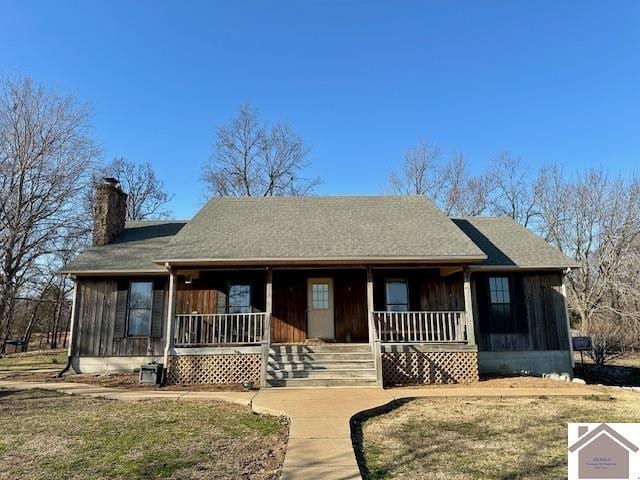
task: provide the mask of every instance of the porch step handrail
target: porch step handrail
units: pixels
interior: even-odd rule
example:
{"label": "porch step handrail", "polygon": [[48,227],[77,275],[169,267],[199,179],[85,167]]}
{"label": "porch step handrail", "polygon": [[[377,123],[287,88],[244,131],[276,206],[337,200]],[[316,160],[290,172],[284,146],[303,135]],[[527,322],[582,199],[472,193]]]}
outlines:
{"label": "porch step handrail", "polygon": [[390,311],[372,311],[375,331],[375,339],[383,343],[408,343],[412,342],[433,343],[446,343],[457,342],[466,343],[467,338],[466,315],[465,311],[406,311],[402,312]]}
{"label": "porch step handrail", "polygon": [[196,313],[175,315],[174,342],[175,347],[187,347],[229,345],[261,344],[268,341],[268,313],[257,312],[252,313],[206,314]]}

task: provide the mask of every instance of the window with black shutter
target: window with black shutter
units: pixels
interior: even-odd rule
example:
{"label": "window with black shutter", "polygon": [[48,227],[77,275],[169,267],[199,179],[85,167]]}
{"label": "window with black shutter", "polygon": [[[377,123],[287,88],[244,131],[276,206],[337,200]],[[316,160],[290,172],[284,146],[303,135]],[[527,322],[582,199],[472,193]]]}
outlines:
{"label": "window with black shutter", "polygon": [[151,332],[151,324],[153,305],[153,282],[149,281],[130,281],[128,311],[128,322],[127,335],[130,337],[149,337]]}
{"label": "window with black shutter", "polygon": [[487,316],[484,322],[481,320],[481,328],[487,333],[526,333],[528,329],[524,304],[522,284],[522,280],[519,276],[509,275],[487,276],[483,288],[487,307],[480,313]]}

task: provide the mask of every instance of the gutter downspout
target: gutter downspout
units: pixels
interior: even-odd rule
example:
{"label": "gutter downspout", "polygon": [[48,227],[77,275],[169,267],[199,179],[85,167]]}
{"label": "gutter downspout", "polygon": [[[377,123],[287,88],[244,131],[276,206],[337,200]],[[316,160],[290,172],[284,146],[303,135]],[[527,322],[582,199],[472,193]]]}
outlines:
{"label": "gutter downspout", "polygon": [[166,339],[163,362],[163,372],[161,385],[164,386],[166,382],[169,365],[168,366],[170,352],[173,346],[173,326],[174,310],[176,287],[176,274],[174,270],[172,270],[170,264],[167,262],[165,266],[169,272],[169,294],[166,324]]}
{"label": "gutter downspout", "polygon": [[70,318],[69,335],[68,356],[67,363],[63,369],[56,374],[56,378],[62,378],[63,376],[71,367],[74,350],[75,336],[74,338],[76,319],[76,313],[77,293],[78,287],[77,280],[72,277],[74,284],[72,299],[71,317]]}

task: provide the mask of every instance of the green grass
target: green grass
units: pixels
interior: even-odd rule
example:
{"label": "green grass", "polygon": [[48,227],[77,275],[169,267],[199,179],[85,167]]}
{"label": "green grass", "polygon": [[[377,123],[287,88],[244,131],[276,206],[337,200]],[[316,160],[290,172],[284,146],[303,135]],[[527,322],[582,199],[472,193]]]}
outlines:
{"label": "green grass", "polygon": [[463,480],[470,479],[566,479],[567,422],[640,422],[640,394],[615,392],[616,399],[611,401],[599,400],[595,397],[585,398],[445,400],[415,400],[389,413],[369,419],[363,423],[363,453],[370,480],[385,480],[399,478],[408,480],[429,478],[434,480],[445,479]]}
{"label": "green grass", "polygon": [[0,359],[0,370],[19,371],[37,369],[44,369],[61,368],[67,363],[67,350],[60,349],[58,350],[49,350],[12,354],[6,355]]}
{"label": "green grass", "polygon": [[95,479],[143,479],[158,478],[191,479],[207,478],[226,479],[249,478],[263,479],[279,478],[279,467],[283,458],[287,427],[278,419],[255,415],[245,408],[221,403],[161,401],[125,402],[74,396],[42,391],[15,392],[0,390],[0,471],[8,478],[48,479],[52,478]]}

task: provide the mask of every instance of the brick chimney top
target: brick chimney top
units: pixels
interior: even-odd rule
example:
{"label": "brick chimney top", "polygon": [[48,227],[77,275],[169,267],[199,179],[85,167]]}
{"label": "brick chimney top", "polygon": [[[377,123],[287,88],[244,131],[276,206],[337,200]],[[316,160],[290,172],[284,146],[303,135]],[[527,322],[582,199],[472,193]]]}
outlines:
{"label": "brick chimney top", "polygon": [[124,230],[126,215],[126,206],[127,194],[123,192],[119,186],[119,182],[116,178],[110,177],[104,177],[101,183],[96,185],[94,211],[93,240],[93,245],[98,246],[105,245],[109,243]]}

